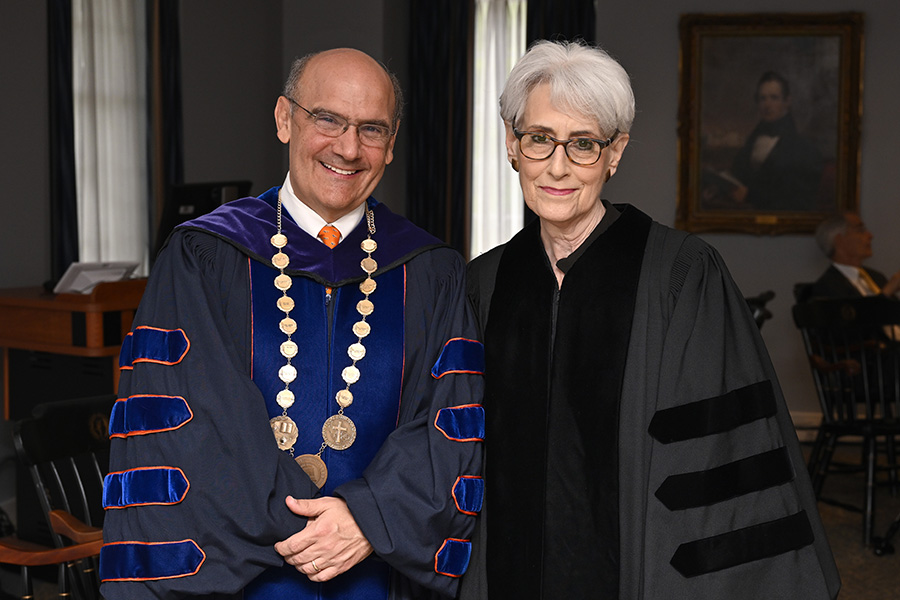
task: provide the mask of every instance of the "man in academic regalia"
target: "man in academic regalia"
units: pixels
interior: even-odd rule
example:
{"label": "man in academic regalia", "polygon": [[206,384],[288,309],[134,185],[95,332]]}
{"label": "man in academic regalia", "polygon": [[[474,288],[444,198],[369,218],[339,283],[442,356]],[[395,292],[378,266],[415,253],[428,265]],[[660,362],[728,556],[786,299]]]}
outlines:
{"label": "man in academic regalia", "polygon": [[122,372],[119,396],[110,418],[111,468],[104,490],[106,517],[100,569],[103,595],[110,600],[184,597],[310,600],[452,598],[470,555],[469,537],[482,500],[481,458],[483,354],[465,298],[463,261],[458,254],[370,197],[392,156],[402,103],[397,80],[372,58],[354,49],[335,49],[296,61],[274,112],[279,141],[289,145],[290,170],[283,184],[257,197],[234,201],[175,230],[158,259],[120,358]]}

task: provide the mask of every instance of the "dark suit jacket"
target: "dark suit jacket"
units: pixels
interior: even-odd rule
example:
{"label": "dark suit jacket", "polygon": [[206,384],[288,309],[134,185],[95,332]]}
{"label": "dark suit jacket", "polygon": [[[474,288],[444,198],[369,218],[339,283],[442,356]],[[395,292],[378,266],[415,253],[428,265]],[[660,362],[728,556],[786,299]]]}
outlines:
{"label": "dark suit jacket", "polygon": [[[862,296],[855,286],[832,264],[805,293],[805,300],[817,298],[853,298]],[[863,267],[880,288],[888,281],[884,274],[875,270]]]}

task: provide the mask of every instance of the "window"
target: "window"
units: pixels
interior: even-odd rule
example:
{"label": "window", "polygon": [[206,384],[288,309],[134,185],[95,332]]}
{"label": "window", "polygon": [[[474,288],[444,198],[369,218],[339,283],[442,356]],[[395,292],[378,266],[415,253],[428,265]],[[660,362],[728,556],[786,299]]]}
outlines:
{"label": "window", "polygon": [[497,245],[507,242],[523,225],[523,201],[517,175],[509,165],[505,148],[505,127],[499,116],[499,97],[509,71],[525,50],[525,35],[527,0],[475,0],[474,78],[473,95],[472,203],[469,257],[473,258]]}
{"label": "window", "polygon": [[145,51],[146,46],[145,3],[131,0],[72,0],[73,93],[76,187],[78,210],[79,258],[82,262],[109,261],[132,261],[142,264],[141,274],[146,274],[149,252],[147,238],[147,208],[148,203],[146,102]]}

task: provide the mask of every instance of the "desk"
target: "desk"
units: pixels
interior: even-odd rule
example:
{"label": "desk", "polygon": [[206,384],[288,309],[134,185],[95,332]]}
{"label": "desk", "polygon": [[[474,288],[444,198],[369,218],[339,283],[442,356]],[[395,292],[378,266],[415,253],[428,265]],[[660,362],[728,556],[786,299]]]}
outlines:
{"label": "desk", "polygon": [[[133,317],[146,285],[146,278],[126,281],[99,283],[90,294],[51,294],[38,287],[0,290],[0,345],[3,349],[3,373],[4,419],[17,419],[29,416],[33,405],[41,401],[63,399],[70,397],[115,392],[118,382],[118,358],[121,342],[132,326]],[[95,374],[99,367],[101,383],[82,383],[81,379],[66,381],[67,377],[52,371],[78,372],[82,364]],[[45,372],[49,378],[41,381],[28,381],[28,371]]]}

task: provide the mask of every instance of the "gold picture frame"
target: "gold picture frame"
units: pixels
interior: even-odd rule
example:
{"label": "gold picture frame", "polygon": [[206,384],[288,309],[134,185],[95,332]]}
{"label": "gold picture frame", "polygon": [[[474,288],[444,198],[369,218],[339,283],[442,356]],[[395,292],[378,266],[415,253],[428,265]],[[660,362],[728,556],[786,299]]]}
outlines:
{"label": "gold picture frame", "polygon": [[679,148],[679,181],[676,227],[691,231],[717,231],[759,234],[810,233],[826,215],[859,207],[860,134],[863,45],[863,15],[859,12],[825,14],[741,14],[726,15],[684,14],[680,20],[680,92],[678,126]]}

